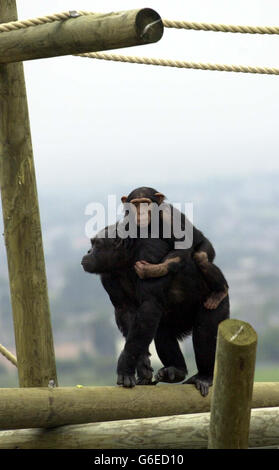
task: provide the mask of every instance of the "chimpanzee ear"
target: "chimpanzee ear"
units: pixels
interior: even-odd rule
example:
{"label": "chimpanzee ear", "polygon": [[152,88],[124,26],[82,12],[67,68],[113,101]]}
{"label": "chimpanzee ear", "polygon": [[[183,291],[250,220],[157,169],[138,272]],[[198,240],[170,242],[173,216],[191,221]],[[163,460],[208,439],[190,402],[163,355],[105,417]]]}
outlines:
{"label": "chimpanzee ear", "polygon": [[127,196],[123,196],[122,195],[121,200],[123,204],[127,202],[128,197]]}
{"label": "chimpanzee ear", "polygon": [[159,205],[164,201],[166,197],[161,193],[156,193],[153,195],[157,198]]}

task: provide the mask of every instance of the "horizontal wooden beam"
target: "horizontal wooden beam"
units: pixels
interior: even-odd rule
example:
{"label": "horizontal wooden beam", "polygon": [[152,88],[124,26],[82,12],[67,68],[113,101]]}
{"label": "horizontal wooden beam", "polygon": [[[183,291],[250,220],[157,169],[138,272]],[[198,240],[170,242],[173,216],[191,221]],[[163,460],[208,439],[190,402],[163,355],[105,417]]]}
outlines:
{"label": "horizontal wooden beam", "polygon": [[[0,432],[0,449],[203,449],[208,447],[208,436],[210,413],[202,413],[194,414],[158,417],[154,418],[134,419],[119,421],[64,426],[53,429],[29,429],[4,431]],[[252,410],[249,438],[249,447],[255,448],[269,446],[279,446],[279,408],[262,408]]]}
{"label": "horizontal wooden beam", "polygon": [[98,13],[44,24],[6,32],[0,34],[0,63],[6,63],[51,57],[121,48],[146,44],[156,42],[161,39],[164,27],[159,14],[151,9],[145,8],[136,10],[108,13]]}
{"label": "horizontal wooden beam", "polygon": [[[58,387],[51,389],[42,387],[34,388],[0,388],[0,429],[40,428],[53,427],[64,425],[151,417],[168,416],[181,414],[207,412],[210,408],[211,390],[207,397],[203,398],[193,385],[159,385],[155,386],[139,386],[132,389],[125,389],[116,386],[94,387]],[[275,383],[254,383],[252,407],[255,408],[279,406],[279,382]]]}

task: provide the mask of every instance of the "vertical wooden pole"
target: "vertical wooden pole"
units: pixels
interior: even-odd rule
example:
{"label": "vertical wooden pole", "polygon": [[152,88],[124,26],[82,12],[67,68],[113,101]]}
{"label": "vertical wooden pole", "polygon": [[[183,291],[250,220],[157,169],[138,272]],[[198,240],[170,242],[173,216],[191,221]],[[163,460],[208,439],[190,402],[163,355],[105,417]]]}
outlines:
{"label": "vertical wooden pole", "polygon": [[[19,383],[21,387],[47,386],[50,379],[57,383],[55,359],[51,326],[45,267],[39,211],[33,156],[23,65],[21,62],[16,64],[0,65],[0,181],[4,223],[5,239],[7,253],[16,345],[18,364]],[[17,20],[16,0],[0,0],[0,22],[7,22]]]}
{"label": "vertical wooden pole", "polygon": [[257,335],[253,328],[247,323],[237,320],[229,319],[222,322],[219,326],[217,340],[217,345],[211,406],[209,440],[208,449],[243,449],[248,448],[248,441],[254,374],[256,354],[257,339]]}

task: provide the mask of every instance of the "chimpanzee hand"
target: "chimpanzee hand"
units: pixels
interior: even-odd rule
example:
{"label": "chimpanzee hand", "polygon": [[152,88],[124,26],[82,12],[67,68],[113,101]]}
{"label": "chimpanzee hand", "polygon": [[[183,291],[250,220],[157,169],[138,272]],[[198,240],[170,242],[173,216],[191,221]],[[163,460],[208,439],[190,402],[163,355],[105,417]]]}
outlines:
{"label": "chimpanzee hand", "polygon": [[117,377],[117,384],[123,386],[127,388],[131,388],[135,386],[136,385],[135,370],[135,361],[136,363],[135,357],[134,357],[130,355],[124,350],[123,350],[120,355],[118,360],[117,371],[118,376]]}
{"label": "chimpanzee hand", "polygon": [[147,262],[148,261],[140,260],[142,261],[137,261],[134,267],[136,272],[140,279],[144,279],[150,277],[150,271],[152,271],[153,265]]}

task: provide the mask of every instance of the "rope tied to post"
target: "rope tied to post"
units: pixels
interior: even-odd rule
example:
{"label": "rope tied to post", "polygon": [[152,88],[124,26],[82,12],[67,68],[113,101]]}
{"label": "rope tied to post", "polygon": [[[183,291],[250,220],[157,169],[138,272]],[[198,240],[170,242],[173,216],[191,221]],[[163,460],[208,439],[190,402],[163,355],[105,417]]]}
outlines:
{"label": "rope tied to post", "polygon": [[[279,26],[262,26],[240,25],[229,25],[216,23],[196,22],[162,19],[164,27],[169,28],[203,31],[224,32],[248,34],[258,34],[279,35]],[[86,15],[93,15],[97,13],[80,10],[72,10],[70,11],[62,12],[35,18],[33,19],[22,20],[0,24],[0,32],[7,32],[18,29],[36,26],[56,21],[63,21],[68,19]]]}
{"label": "rope tied to post", "polygon": [[[279,68],[269,67],[222,64],[203,63],[177,60],[144,57],[126,56],[115,54],[107,54],[96,52],[91,53],[75,54],[77,56],[85,57],[104,60],[124,62],[180,68],[202,70],[220,71],[257,74],[275,75],[279,75]],[[214,23],[203,23],[164,19],[162,20],[164,27],[169,28],[192,30],[196,30],[219,32],[241,33],[250,34],[260,34],[279,35],[279,27],[275,26],[259,26],[237,25],[230,25]],[[80,10],[73,10],[26,20],[16,21],[0,24],[0,33],[5,33],[19,29],[33,27],[57,21],[59,22],[87,15],[94,15],[97,13]],[[145,32],[155,23],[147,24]]]}

